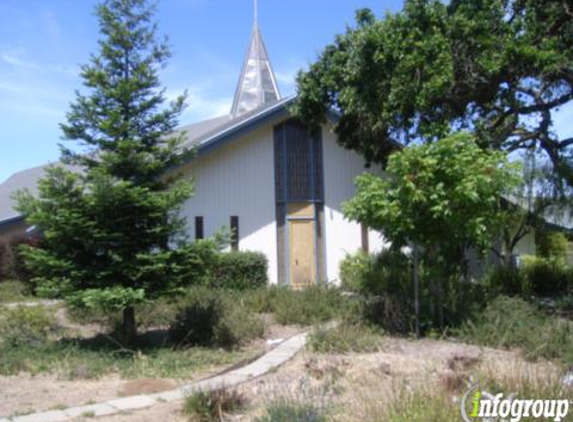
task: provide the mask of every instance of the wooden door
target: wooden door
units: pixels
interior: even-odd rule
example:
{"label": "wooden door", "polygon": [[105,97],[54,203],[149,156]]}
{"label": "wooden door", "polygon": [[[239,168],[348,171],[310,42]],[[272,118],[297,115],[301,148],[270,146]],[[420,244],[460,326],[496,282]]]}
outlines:
{"label": "wooden door", "polygon": [[314,225],[314,220],[310,219],[294,219],[289,221],[289,235],[290,251],[289,255],[290,261],[289,265],[290,273],[290,283],[293,288],[298,289],[308,286],[314,282],[316,278],[315,230]]}

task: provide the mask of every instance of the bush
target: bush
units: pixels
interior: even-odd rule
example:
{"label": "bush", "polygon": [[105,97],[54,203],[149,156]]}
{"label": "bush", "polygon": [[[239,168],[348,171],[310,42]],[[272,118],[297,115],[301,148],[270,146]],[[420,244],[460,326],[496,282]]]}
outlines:
{"label": "bush", "polygon": [[536,242],[537,253],[540,257],[549,258],[558,258],[565,259],[567,255],[568,245],[568,238],[561,232],[545,232],[547,233],[542,233],[537,237]]}
{"label": "bush", "polygon": [[378,328],[362,324],[352,324],[344,322],[335,327],[320,327],[315,329],[309,337],[307,348],[312,351],[320,353],[347,353],[351,352],[360,353],[367,353],[379,351],[381,347],[383,331]]}
{"label": "bush", "polygon": [[411,274],[409,258],[400,251],[392,249],[387,249],[376,255],[367,255],[362,250],[352,255],[347,255],[340,265],[340,275],[343,286],[353,291],[370,295],[380,295],[403,296],[408,294],[406,290],[411,284]]}
{"label": "bush", "polygon": [[169,339],[178,346],[188,346],[192,345],[230,347],[240,345],[249,340],[263,335],[264,331],[263,322],[238,303],[230,296],[218,291],[206,288],[194,288],[178,305],[178,311],[169,329]]}
{"label": "bush", "polygon": [[340,280],[343,288],[355,292],[363,292],[364,281],[371,270],[372,272],[373,260],[372,256],[361,250],[353,254],[347,254],[344,259],[340,263]]}
{"label": "bush", "polygon": [[186,398],[183,411],[188,415],[194,417],[193,421],[202,422],[218,422],[222,420],[222,414],[235,412],[244,408],[247,402],[246,398],[235,390],[231,391],[226,389],[220,389],[206,392],[201,391],[193,394]]}
{"label": "bush", "polygon": [[462,340],[472,343],[498,348],[521,348],[528,359],[544,358],[561,360],[567,362],[573,362],[573,324],[569,321],[558,318],[546,316],[533,305],[519,298],[500,296],[470,320],[465,322],[456,332]]}
{"label": "bush", "polygon": [[272,306],[277,322],[284,324],[311,325],[328,321],[341,317],[347,314],[348,308],[348,299],[343,298],[338,290],[319,286],[312,286],[300,291],[296,291],[285,289],[277,290],[273,300],[274,302]]}
{"label": "bush", "polygon": [[490,272],[479,282],[483,286],[484,294],[483,300],[486,304],[501,295],[512,296],[522,296],[527,297],[531,295],[531,286],[528,279],[522,270],[514,267],[502,266],[491,268]]}
{"label": "bush", "polygon": [[256,419],[255,422],[327,422],[328,420],[323,410],[314,404],[302,401],[282,399],[279,399],[270,404],[266,409],[264,416]]}
{"label": "bush", "polygon": [[55,316],[52,311],[42,306],[20,306],[15,308],[5,308],[0,310],[0,339],[4,344],[17,347],[24,346],[37,345],[46,341],[50,333],[54,331],[57,327]]}
{"label": "bush", "polygon": [[254,289],[266,286],[268,281],[268,261],[264,254],[256,252],[250,252],[234,251],[219,254],[212,264],[209,286],[216,288],[223,288],[239,290]]}
{"label": "bush", "polygon": [[8,239],[0,239],[0,280],[8,280],[12,279],[21,281],[26,283],[28,290],[32,291],[34,287],[30,281],[32,277],[30,273],[26,268],[24,264],[24,258],[20,251],[20,245],[32,245],[33,242],[23,236],[15,236]]}
{"label": "bush", "polygon": [[532,256],[523,256],[523,272],[532,293],[536,295],[545,296],[553,296],[563,294],[573,287],[573,268],[569,267],[563,259],[559,258],[544,258]]}
{"label": "bush", "polygon": [[24,283],[17,281],[4,281],[0,283],[0,303],[16,302],[20,302],[33,300],[36,298],[29,295],[28,287]]}

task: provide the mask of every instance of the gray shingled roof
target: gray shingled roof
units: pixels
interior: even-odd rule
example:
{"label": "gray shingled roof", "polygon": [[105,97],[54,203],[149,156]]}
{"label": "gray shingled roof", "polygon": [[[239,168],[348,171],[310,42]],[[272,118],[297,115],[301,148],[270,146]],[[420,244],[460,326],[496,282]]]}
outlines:
{"label": "gray shingled roof", "polygon": [[[233,129],[242,125],[253,119],[266,110],[281,106],[287,103],[290,99],[269,104],[235,118],[230,115],[226,115],[210,119],[178,128],[178,131],[186,131],[186,139],[183,143],[183,146],[189,148],[196,146],[200,149],[202,144],[208,142],[215,137],[222,133],[229,132]],[[15,204],[11,197],[16,190],[27,189],[34,194],[37,192],[37,181],[44,176],[46,168],[54,163],[44,165],[21,171],[16,173],[0,184],[0,224],[20,216],[19,212],[14,209]],[[60,163],[55,163],[57,165],[63,165]]]}
{"label": "gray shingled roof", "polygon": [[14,209],[15,203],[11,196],[17,191],[23,189],[27,189],[34,194],[37,192],[37,181],[44,175],[45,169],[54,163],[52,163],[17,172],[0,185],[0,222],[14,218],[19,216],[19,212]]}

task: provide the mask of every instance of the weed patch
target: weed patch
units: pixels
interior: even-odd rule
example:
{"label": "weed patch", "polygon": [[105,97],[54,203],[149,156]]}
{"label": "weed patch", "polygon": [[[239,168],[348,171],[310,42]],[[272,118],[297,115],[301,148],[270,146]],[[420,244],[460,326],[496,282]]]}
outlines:
{"label": "weed patch", "polygon": [[255,422],[327,422],[328,420],[324,410],[317,406],[309,402],[285,398],[278,399],[269,404],[265,410],[265,415],[256,419]]}
{"label": "weed patch", "polygon": [[367,353],[379,351],[382,345],[383,330],[366,325],[342,323],[337,326],[330,328],[317,328],[310,334],[307,346],[311,351],[322,353],[347,353],[351,352],[362,353]]}
{"label": "weed patch", "polygon": [[235,390],[221,389],[217,390],[204,392],[198,392],[186,398],[183,410],[184,413],[192,417],[194,421],[201,422],[215,422],[222,421],[224,414],[232,413],[242,409],[246,406],[247,402],[246,397]]}
{"label": "weed patch", "polygon": [[522,349],[526,357],[533,360],[543,358],[559,360],[565,363],[573,361],[573,322],[564,319],[547,316],[540,311],[533,305],[517,298],[510,298],[502,296],[490,303],[483,311],[478,313],[470,320],[464,323],[456,332],[463,341],[498,348],[518,348]]}

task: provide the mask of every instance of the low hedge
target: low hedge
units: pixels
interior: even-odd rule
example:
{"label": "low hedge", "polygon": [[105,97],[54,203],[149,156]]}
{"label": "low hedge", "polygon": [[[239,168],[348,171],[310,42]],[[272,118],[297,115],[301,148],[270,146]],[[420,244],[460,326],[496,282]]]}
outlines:
{"label": "low hedge", "polygon": [[268,282],[268,262],[266,257],[263,253],[253,252],[234,251],[226,253],[220,253],[213,265],[209,279],[209,286],[215,288],[223,288],[237,290],[246,290],[255,289],[266,286]]}

